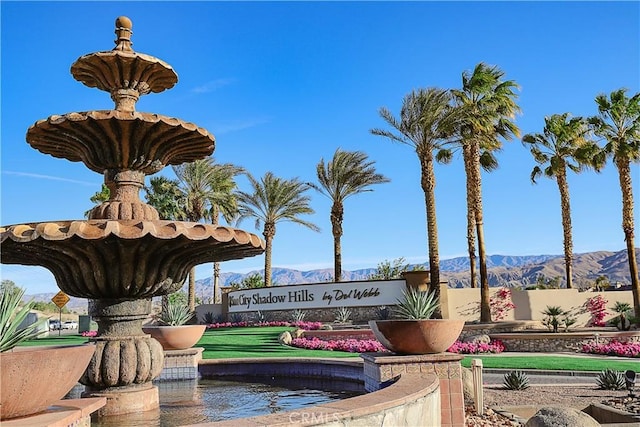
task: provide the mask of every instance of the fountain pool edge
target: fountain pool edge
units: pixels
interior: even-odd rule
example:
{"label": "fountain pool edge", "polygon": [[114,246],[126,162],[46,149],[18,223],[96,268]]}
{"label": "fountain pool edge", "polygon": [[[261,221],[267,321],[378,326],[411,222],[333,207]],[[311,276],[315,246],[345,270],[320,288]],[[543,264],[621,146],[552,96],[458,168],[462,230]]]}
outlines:
{"label": "fountain pool edge", "polygon": [[[293,411],[247,418],[190,425],[189,427],[285,426],[290,425],[337,426],[362,425],[422,425],[426,422],[430,425],[441,425],[441,407],[440,384],[437,375],[416,373],[409,375],[402,375],[394,382],[383,389],[360,396]],[[228,359],[202,360],[199,364],[199,371],[204,378],[212,378],[239,375],[269,376],[275,375],[300,376],[358,381],[363,381],[363,362],[359,360],[288,358],[262,358],[260,359]]]}

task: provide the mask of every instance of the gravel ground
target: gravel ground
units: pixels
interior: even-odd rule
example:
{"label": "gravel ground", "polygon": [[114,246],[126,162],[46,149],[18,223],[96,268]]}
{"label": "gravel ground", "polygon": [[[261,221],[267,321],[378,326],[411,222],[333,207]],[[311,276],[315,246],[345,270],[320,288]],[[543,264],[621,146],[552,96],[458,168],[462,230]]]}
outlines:
{"label": "gravel ground", "polygon": [[626,390],[617,391],[607,390],[600,390],[593,386],[544,386],[531,386],[525,390],[506,390],[498,386],[484,387],[484,400],[486,411],[483,416],[478,416],[473,409],[473,405],[467,406],[466,427],[485,426],[520,426],[521,424],[497,413],[492,408],[513,406],[538,405],[570,406],[581,410],[593,403],[601,403],[634,413],[640,411],[640,398],[630,399],[624,399],[629,395]]}

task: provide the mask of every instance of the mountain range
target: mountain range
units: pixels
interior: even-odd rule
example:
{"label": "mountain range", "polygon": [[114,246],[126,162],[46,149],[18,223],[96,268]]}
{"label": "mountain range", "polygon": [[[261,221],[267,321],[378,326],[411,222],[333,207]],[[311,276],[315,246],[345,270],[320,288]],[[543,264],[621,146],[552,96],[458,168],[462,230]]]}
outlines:
{"label": "mountain range", "polygon": [[[516,287],[534,284],[540,274],[548,279],[559,277],[564,285],[564,257],[560,255],[530,255],[524,256],[492,255],[487,257],[487,264],[489,285],[493,287],[498,286]],[[602,251],[574,254],[573,273],[575,287],[588,287],[598,276],[606,276],[612,284],[626,285],[630,283],[630,275],[626,250],[616,252]],[[333,275],[333,268],[304,271],[276,267],[272,269],[273,284],[281,285],[331,282]],[[469,271],[469,258],[459,257],[440,261],[441,279],[447,281],[450,287],[459,288],[468,287],[470,282]],[[239,283],[246,277],[257,273],[263,275],[262,269],[243,274],[230,272],[222,272],[220,277],[222,286],[228,286],[234,282]],[[376,267],[343,272],[343,281],[365,280],[376,271]],[[196,296],[212,296],[212,277],[196,280]],[[66,307],[72,310],[76,307],[86,307],[86,300],[73,297]],[[56,293],[45,293],[27,296],[37,301],[49,301]],[[640,259],[640,248],[636,248],[636,256]],[[428,264],[420,266],[428,268]]]}

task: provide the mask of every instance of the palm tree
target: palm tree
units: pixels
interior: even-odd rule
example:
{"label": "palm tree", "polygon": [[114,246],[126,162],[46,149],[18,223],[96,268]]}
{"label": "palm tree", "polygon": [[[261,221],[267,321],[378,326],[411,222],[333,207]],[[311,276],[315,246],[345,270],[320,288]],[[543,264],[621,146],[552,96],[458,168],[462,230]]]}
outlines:
{"label": "palm tree", "polygon": [[321,159],[317,166],[317,174],[319,185],[308,183],[309,186],[332,200],[332,204],[330,216],[334,241],[334,282],[340,282],[342,274],[342,262],[341,239],[343,232],[342,226],[344,211],[344,202],[348,197],[368,191],[372,191],[369,187],[373,185],[389,182],[388,178],[381,174],[376,173],[373,161],[369,161],[366,154],[359,151],[353,152],[343,151],[338,148],[335,152],[332,160],[325,165],[324,159]]}
{"label": "palm tree", "polygon": [[[398,133],[380,129],[371,129],[372,134],[388,138],[392,141],[410,146],[415,150],[421,167],[421,186],[424,193],[427,224],[427,232],[431,291],[439,295],[440,277],[438,239],[436,213],[435,192],[434,152],[440,150],[442,146],[452,135],[452,130],[457,119],[456,110],[450,107],[451,96],[448,91],[436,88],[414,90],[404,97],[399,118],[394,117],[390,111],[384,107],[380,109],[379,113],[386,123],[395,129]],[[446,151],[440,151],[435,157],[439,160],[446,162],[450,159],[445,155]]]}
{"label": "palm tree", "polygon": [[[465,71],[462,75],[462,89],[452,91],[456,104],[465,117],[458,129],[459,142],[462,148],[467,184],[468,219],[470,232],[475,228],[475,238],[477,237],[481,292],[481,322],[491,322],[490,302],[484,238],[481,181],[481,162],[483,156],[489,156],[501,147],[500,138],[509,139],[518,135],[519,131],[513,120],[519,108],[515,101],[517,84],[512,80],[503,81],[504,72],[495,66],[490,67],[483,63],[478,63],[472,73]],[[470,253],[470,259],[476,256]]]}
{"label": "palm tree", "polygon": [[634,241],[633,193],[632,186],[631,163],[640,163],[640,92],[628,98],[625,88],[611,92],[608,98],[605,94],[598,95],[595,99],[598,106],[598,115],[589,119],[595,135],[602,138],[605,144],[601,151],[594,157],[594,165],[598,171],[605,165],[607,159],[611,157],[618,171],[622,200],[622,226],[625,238],[630,270],[635,317],[640,318],[640,283]]}
{"label": "palm tree", "polygon": [[[211,187],[210,187],[213,164],[212,158],[209,157],[189,163],[172,166],[180,184],[183,194],[185,203],[184,210],[187,221],[198,222],[209,218],[210,212],[210,201],[213,196]],[[189,306],[191,311],[195,311],[195,266],[190,270],[189,277],[188,292]]]}
{"label": "palm tree", "polygon": [[247,176],[252,187],[252,193],[238,191],[236,195],[238,200],[239,214],[238,224],[247,217],[255,218],[256,229],[263,225],[263,235],[265,239],[265,286],[270,287],[272,283],[271,276],[271,263],[273,239],[276,233],[276,223],[283,221],[290,221],[307,227],[315,231],[320,231],[316,225],[299,218],[300,215],[313,214],[314,210],[309,205],[310,198],[304,194],[310,187],[296,178],[289,180],[278,178],[272,172],[268,172],[259,181],[249,174]]}
{"label": "palm tree", "polygon": [[569,188],[567,180],[567,168],[576,173],[580,173],[590,159],[588,154],[593,153],[592,146],[586,137],[589,131],[586,121],[581,118],[569,118],[569,113],[554,115],[545,118],[545,125],[542,133],[527,134],[523,137],[522,142],[530,145],[530,150],[537,164],[533,169],[530,176],[532,183],[536,184],[536,179],[542,175],[556,181],[560,193],[563,234],[566,281],[566,288],[572,288],[572,271],[573,249],[571,215]]}
{"label": "palm tree", "polygon": [[[179,181],[169,179],[163,176],[158,176],[150,179],[150,186],[144,188],[148,204],[154,207],[158,212],[160,220],[184,220],[186,217],[183,207],[185,206],[184,195],[179,187]],[[164,313],[169,304],[169,295],[162,295],[162,302],[161,306]]]}
{"label": "palm tree", "polygon": [[147,203],[152,206],[157,210],[161,220],[182,220],[186,219],[184,208],[185,204],[184,195],[179,187],[179,181],[169,179],[163,176],[158,176],[150,179],[150,186],[144,188],[146,195]]}
{"label": "palm tree", "polygon": [[[208,215],[213,225],[218,225],[221,214],[227,223],[231,223],[238,213],[238,208],[235,193],[237,186],[234,178],[241,173],[245,173],[244,169],[229,163],[223,164],[213,164],[209,184],[212,192],[209,198],[210,211]],[[213,262],[213,303],[221,303],[220,286],[220,262]]]}

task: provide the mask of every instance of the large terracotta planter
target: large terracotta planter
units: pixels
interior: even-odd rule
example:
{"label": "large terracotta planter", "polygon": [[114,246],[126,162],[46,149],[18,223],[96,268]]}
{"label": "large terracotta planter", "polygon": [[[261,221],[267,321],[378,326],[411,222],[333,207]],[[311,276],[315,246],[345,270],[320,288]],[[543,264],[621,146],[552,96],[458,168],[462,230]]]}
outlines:
{"label": "large terracotta planter", "polygon": [[0,407],[0,420],[32,415],[45,410],[55,402],[61,399],[75,386],[87,367],[93,355],[96,347],[92,344],[73,346],[55,346],[17,347],[8,352],[0,353],[0,376],[1,380]]}
{"label": "large terracotta planter", "polygon": [[454,343],[459,336],[464,326],[465,320],[433,319],[426,320],[386,320],[370,321],[369,326],[376,337],[388,350],[400,354],[428,354],[444,352]]}
{"label": "large terracotta planter", "polygon": [[145,326],[142,328],[145,333],[149,334],[158,341],[159,341],[164,350],[181,350],[189,348],[195,345],[200,339],[205,331],[206,325],[183,325],[179,326]]}

